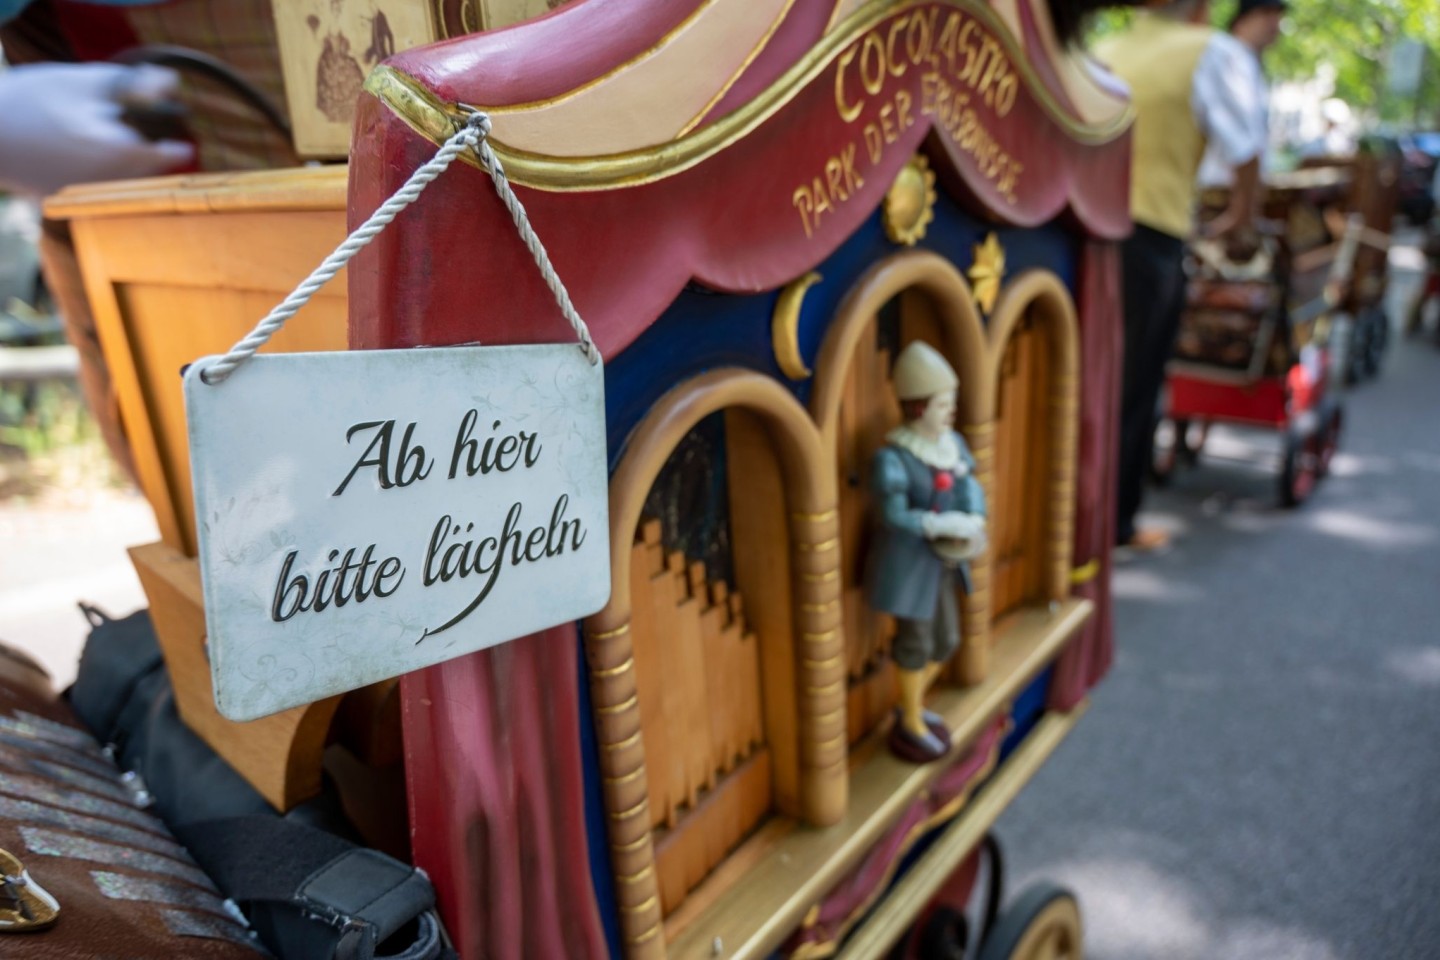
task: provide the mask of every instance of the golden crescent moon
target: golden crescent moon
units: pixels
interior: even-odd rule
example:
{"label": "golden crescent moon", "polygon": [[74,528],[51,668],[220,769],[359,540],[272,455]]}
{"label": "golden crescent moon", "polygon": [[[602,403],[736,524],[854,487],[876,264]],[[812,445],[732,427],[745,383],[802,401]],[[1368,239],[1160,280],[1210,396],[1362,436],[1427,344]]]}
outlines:
{"label": "golden crescent moon", "polygon": [[801,304],[807,290],[821,279],[821,274],[812,271],[786,285],[781,291],[772,315],[772,346],[776,361],[786,376],[794,380],[802,380],[811,376],[812,372],[803,361],[798,342],[798,327]]}

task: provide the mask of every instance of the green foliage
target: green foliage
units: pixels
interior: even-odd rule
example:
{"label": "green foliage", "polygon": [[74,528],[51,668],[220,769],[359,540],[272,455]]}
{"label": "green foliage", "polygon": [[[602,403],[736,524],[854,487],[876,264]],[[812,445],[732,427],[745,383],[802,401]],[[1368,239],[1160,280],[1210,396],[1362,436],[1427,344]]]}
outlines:
{"label": "green foliage", "polygon": [[[1360,112],[1390,122],[1418,122],[1421,126],[1440,127],[1440,4],[1432,0],[1291,0],[1283,34],[1265,56],[1266,71],[1274,81],[1304,80],[1317,76],[1325,63],[1334,70],[1336,96]],[[1386,65],[1391,47],[1402,38],[1419,39],[1429,50],[1418,99],[1395,96],[1386,89]],[[1125,28],[1134,14],[1128,9],[1106,11],[1093,19],[1089,36],[1093,39]],[[1220,30],[1227,27],[1239,0],[1213,0],[1210,19]]]}
{"label": "green foliage", "polygon": [[[1407,121],[1418,117],[1423,124],[1433,124],[1435,111],[1440,108],[1440,6],[1432,0],[1292,0],[1283,36],[1266,55],[1266,69],[1275,80],[1302,80],[1316,75],[1320,65],[1328,62],[1335,71],[1335,95],[1357,109],[1388,121]],[[1391,47],[1404,37],[1419,40],[1429,48],[1417,105],[1415,97],[1399,97],[1386,90],[1386,64]],[[1224,12],[1218,24],[1227,24],[1233,8]]]}

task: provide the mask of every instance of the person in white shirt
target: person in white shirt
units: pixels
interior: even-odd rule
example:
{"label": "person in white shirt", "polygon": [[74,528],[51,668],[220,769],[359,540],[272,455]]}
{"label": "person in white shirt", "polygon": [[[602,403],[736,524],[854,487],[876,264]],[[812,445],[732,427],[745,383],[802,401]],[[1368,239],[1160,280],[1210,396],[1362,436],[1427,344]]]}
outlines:
{"label": "person in white shirt", "polygon": [[[1103,38],[1094,48],[1094,55],[1130,87],[1136,116],[1132,139],[1131,211],[1136,227],[1123,246],[1125,349],[1117,487],[1116,544],[1149,551],[1164,545],[1169,537],[1160,528],[1136,526],[1146,467],[1151,460],[1157,401],[1178,329],[1185,298],[1184,245],[1195,232],[1196,174],[1208,146],[1232,172],[1231,202],[1226,211],[1205,225],[1206,235],[1223,236],[1247,227],[1253,220],[1260,154],[1265,144],[1253,119],[1254,88],[1232,65],[1235,39],[1209,26],[1209,0],[1159,0],[1137,15],[1129,31]],[[1242,0],[1242,9],[1258,5]]]}
{"label": "person in white shirt", "polygon": [[[1234,103],[1242,113],[1239,117],[1218,116],[1216,121],[1244,124],[1245,130],[1235,132],[1236,136],[1260,147],[1260,169],[1264,168],[1264,147],[1268,143],[1269,87],[1262,66],[1263,53],[1278,38],[1287,6],[1284,0],[1242,0],[1226,34],[1216,36],[1196,72],[1195,96],[1209,100]],[[1227,160],[1219,142],[1212,138],[1198,173],[1198,182],[1203,187],[1231,187],[1234,181],[1234,167]],[[1227,90],[1223,97],[1216,93],[1222,86]]]}

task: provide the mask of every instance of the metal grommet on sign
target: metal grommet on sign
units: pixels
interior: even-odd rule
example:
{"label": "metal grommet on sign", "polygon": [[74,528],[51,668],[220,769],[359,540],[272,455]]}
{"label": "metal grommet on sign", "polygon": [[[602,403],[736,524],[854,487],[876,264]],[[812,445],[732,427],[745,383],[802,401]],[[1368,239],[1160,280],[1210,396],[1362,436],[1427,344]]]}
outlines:
{"label": "metal grommet on sign", "polygon": [[31,877],[20,860],[6,851],[0,849],[0,934],[41,931],[55,925],[60,909],[58,902]]}

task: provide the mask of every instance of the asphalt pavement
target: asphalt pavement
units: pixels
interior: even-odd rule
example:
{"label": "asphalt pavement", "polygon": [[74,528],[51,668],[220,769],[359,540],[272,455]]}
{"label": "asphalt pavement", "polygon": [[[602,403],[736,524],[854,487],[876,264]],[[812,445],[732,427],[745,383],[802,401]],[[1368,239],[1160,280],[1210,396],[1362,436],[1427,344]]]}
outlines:
{"label": "asphalt pavement", "polygon": [[1275,436],[1223,430],[1210,439],[1217,452],[1145,501],[1148,518],[1173,530],[1176,541],[1162,554],[1122,559],[1115,574],[1117,660],[1092,697],[1089,713],[998,823],[1016,892],[1031,879],[1055,880],[1075,890],[1081,903],[1087,956],[1093,960],[1427,960],[1440,957],[1440,543],[1440,350],[1432,339],[1393,342],[1379,378],[1343,393],[1347,423],[1333,470],[1308,503],[1296,510],[1279,508]]}

